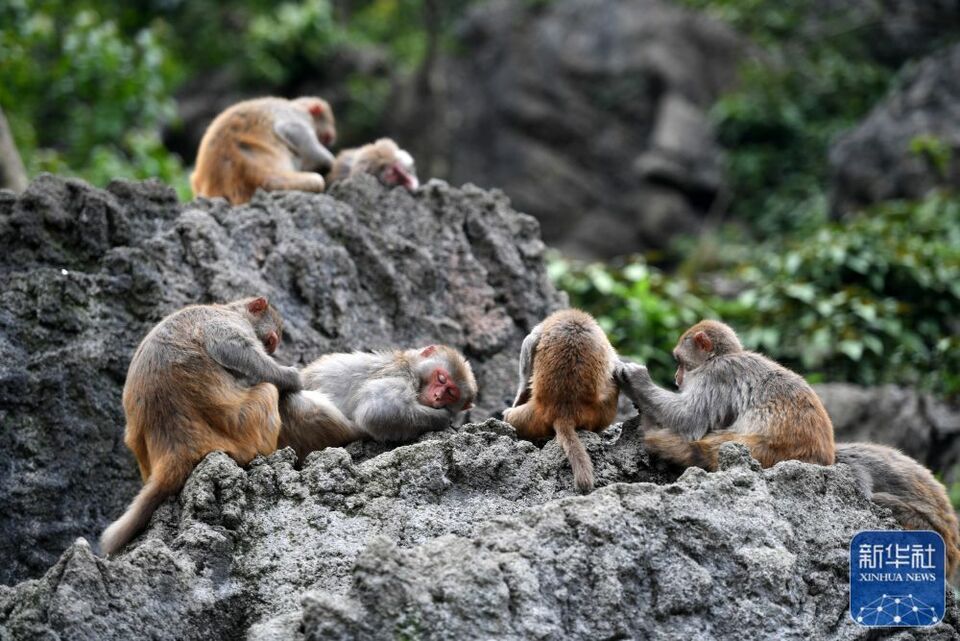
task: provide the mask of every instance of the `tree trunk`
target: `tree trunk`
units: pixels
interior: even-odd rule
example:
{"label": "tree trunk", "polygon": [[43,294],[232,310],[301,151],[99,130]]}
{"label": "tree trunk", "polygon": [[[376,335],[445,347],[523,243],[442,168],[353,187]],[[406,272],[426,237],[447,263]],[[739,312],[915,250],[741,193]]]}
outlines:
{"label": "tree trunk", "polygon": [[7,188],[19,193],[25,190],[28,182],[24,167],[2,109],[0,107],[0,188]]}

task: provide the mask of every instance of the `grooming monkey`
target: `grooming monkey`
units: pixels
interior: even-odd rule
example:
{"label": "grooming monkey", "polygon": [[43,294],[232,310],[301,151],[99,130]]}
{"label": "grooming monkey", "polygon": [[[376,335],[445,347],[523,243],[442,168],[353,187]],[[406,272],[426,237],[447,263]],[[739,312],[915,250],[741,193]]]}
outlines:
{"label": "grooming monkey", "polygon": [[382,138],[373,143],[357,148],[343,150],[337,156],[327,179],[331,184],[359,174],[366,173],[376,177],[386,186],[402,186],[411,191],[415,191],[419,186],[414,160],[408,152],[400,148],[392,139]]}
{"label": "grooming monkey", "polygon": [[259,187],[267,191],[290,190],[321,192],[326,188],[321,174],[332,166],[334,159],[328,148],[336,139],[334,115],[327,102],[317,97],[301,97],[291,101],[282,98],[266,97],[237,103],[218,115],[206,131],[200,143],[195,170],[191,177],[191,185],[195,196],[224,197],[233,205],[248,202]]}
{"label": "grooming monkey", "polygon": [[943,485],[935,479],[929,470],[911,458],[892,448],[870,443],[842,443],[836,445],[836,462],[851,465],[860,477],[866,494],[874,502],[891,510],[896,521],[904,528],[916,530],[932,530],[938,532],[944,540],[947,559],[947,576],[954,584],[958,578],[956,574],[960,560],[960,534],[957,517]]}
{"label": "grooming monkey", "polygon": [[652,380],[645,366],[622,362],[617,373],[621,388],[643,413],[662,428],[645,434],[644,443],[647,450],[667,460],[685,466],[698,466],[712,471],[717,469],[717,452],[724,442],[733,441],[744,444],[764,468],[783,460],[792,459],[824,465],[834,463],[834,440],[832,423],[816,393],[800,376],[760,354],[745,351],[733,330],[725,324],[715,321],[701,321],[683,333],[673,353],[678,365],[675,380],[680,390],[676,393],[660,388]]}
{"label": "grooming monkey", "polygon": [[582,493],[594,489],[594,475],[592,461],[576,433],[577,428],[600,432],[616,419],[619,390],[613,379],[618,357],[602,329],[589,314],[573,308],[553,313],[533,330],[522,342],[519,369],[520,384],[513,406],[504,412],[504,420],[514,426],[519,436],[526,439],[548,438],[554,434],[570,462],[576,487]]}
{"label": "grooming monkey", "polygon": [[125,442],[137,458],[144,486],[122,517],[107,528],[101,538],[101,551],[106,554],[116,553],[143,528],[162,501],[180,490],[195,465],[208,453],[221,449],[243,466],[258,454],[269,454],[275,450],[280,429],[279,391],[292,392],[302,388],[298,369],[282,366],[270,357],[281,341],[282,318],[264,297],[240,300],[223,305],[194,305],[175,312],[156,325],[141,342],[130,364],[123,392],[123,404],[126,417]]}
{"label": "grooming monkey", "polygon": [[340,446],[366,437],[379,441],[408,441],[426,432],[446,428],[457,414],[472,407],[478,390],[470,365],[458,351],[447,346],[432,345],[427,348],[366,353],[358,352],[325,355],[301,370],[304,391],[286,396],[280,402],[282,425],[278,447],[292,446],[301,460],[311,451],[331,446]]}

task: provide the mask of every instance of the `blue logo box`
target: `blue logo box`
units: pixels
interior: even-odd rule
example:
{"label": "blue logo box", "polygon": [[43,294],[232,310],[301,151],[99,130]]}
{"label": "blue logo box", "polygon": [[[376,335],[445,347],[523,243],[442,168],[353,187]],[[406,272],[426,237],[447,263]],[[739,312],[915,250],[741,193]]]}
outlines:
{"label": "blue logo box", "polygon": [[935,531],[863,531],[856,534],[850,543],[850,615],[858,625],[873,627],[928,627],[941,622],[945,611],[945,546],[942,537]]}

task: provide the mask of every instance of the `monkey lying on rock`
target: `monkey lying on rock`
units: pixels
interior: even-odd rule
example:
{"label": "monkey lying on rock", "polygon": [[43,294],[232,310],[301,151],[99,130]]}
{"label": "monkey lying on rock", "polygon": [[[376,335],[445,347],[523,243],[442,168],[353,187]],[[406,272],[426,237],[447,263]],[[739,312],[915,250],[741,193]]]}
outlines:
{"label": "monkey lying on rock", "polygon": [[367,437],[380,441],[409,441],[426,432],[446,428],[457,414],[472,407],[477,395],[477,385],[469,363],[459,352],[447,346],[432,345],[427,348],[366,353],[361,352],[330,354],[321,357],[302,370],[303,391],[285,396],[280,402],[282,421],[278,447],[292,446],[301,460],[311,451],[330,446],[339,446]]}
{"label": "monkey lying on rock", "polygon": [[414,160],[408,152],[400,148],[391,138],[381,138],[375,142],[361,147],[343,150],[338,154],[327,178],[330,184],[364,173],[375,176],[381,183],[389,187],[401,186],[410,191],[416,191],[419,186]]}
{"label": "monkey lying on rock", "polygon": [[218,305],[192,305],[171,314],[154,327],[142,341],[131,360],[123,392],[123,404],[126,417],[125,443],[135,455],[145,485],[122,517],[107,528],[101,538],[101,551],[106,554],[116,553],[144,527],[163,500],[180,491],[192,470],[206,454],[220,449],[245,466],[256,454],[269,454],[276,450],[280,428],[279,391],[290,392],[301,389],[299,370],[280,365],[270,357],[281,341],[282,319],[266,298],[259,297]]}
{"label": "monkey lying on rock", "polygon": [[259,188],[269,191],[290,190],[321,192],[325,190],[325,181],[319,172],[327,171],[333,164],[334,158],[328,148],[336,140],[335,118],[327,102],[318,97],[302,97],[291,101],[273,96],[239,102],[218,115],[205,132],[200,144],[194,172],[191,177],[191,186],[196,196],[224,197],[233,205],[248,202]]}
{"label": "monkey lying on rock", "polygon": [[520,381],[517,396],[512,407],[504,411],[503,419],[514,427],[521,438],[530,439],[548,438],[554,434],[570,462],[576,488],[582,492],[593,490],[594,476],[592,461],[576,433],[577,427],[595,432],[607,428],[616,419],[619,391],[612,377],[618,362],[617,355],[600,326],[589,314],[575,309],[557,311],[535,327],[522,343],[519,370]]}

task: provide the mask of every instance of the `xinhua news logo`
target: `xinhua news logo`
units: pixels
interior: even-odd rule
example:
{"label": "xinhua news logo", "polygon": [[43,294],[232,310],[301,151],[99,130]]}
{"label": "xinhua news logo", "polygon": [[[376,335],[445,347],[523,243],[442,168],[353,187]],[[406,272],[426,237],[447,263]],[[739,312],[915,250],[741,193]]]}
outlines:
{"label": "xinhua news logo", "polygon": [[855,535],[850,544],[850,615],[858,625],[873,627],[928,627],[941,622],[945,611],[945,546],[942,537],[934,531],[863,531]]}

